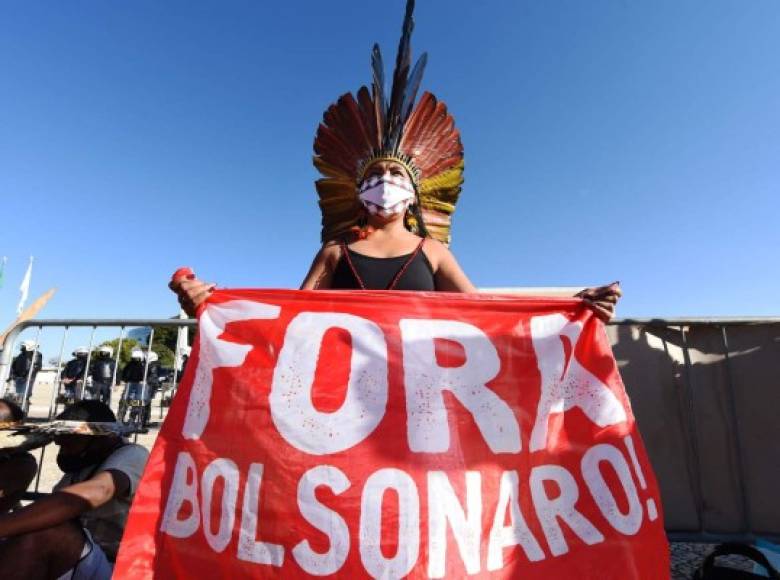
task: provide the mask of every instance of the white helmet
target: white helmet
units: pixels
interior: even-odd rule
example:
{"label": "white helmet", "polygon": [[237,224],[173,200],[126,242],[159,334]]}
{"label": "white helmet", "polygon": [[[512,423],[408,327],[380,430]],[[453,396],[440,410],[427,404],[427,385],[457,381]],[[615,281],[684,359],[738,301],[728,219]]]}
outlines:
{"label": "white helmet", "polygon": [[148,360],[150,363],[158,361],[158,354],[152,351],[148,353]]}
{"label": "white helmet", "polygon": [[26,340],[21,343],[20,347],[22,350],[31,351],[35,350],[37,346],[36,342],[32,340]]}
{"label": "white helmet", "polygon": [[112,346],[104,345],[100,347],[99,346],[98,353],[103,354],[105,354],[112,358],[113,354],[113,350]]}
{"label": "white helmet", "polygon": [[89,351],[86,347],[80,346],[74,350],[72,354],[76,357],[88,355]]}
{"label": "white helmet", "polygon": [[144,358],[144,354],[142,350],[138,349],[135,349],[131,351],[131,359],[136,360],[143,360]]}
{"label": "white helmet", "polygon": [[191,350],[192,350],[190,346],[185,346],[180,349],[180,354],[183,356],[190,356],[191,354]]}

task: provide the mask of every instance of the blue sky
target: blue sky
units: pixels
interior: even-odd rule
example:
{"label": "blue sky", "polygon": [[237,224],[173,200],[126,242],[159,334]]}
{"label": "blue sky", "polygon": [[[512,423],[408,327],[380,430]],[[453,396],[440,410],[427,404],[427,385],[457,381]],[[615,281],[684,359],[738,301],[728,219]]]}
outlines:
{"label": "blue sky", "polygon": [[[620,279],[625,290],[620,316],[778,315],[780,186],[780,3],[770,0],[693,2],[420,0],[413,48],[430,52],[424,87],[445,99],[456,118],[466,149],[466,183],[454,222],[452,250],[478,286],[592,285]],[[6,2],[0,8],[0,255],[8,256],[5,285],[0,291],[0,325],[11,321],[28,255],[36,256],[30,298],[55,285],[60,291],[44,312],[47,317],[169,316],[177,310],[165,284],[176,266],[191,264],[202,277],[228,287],[293,287],[299,284],[319,243],[319,213],[313,186],[312,139],[324,108],[338,96],[369,81],[369,50],[375,40],[393,56],[403,11],[403,1],[288,2]]]}

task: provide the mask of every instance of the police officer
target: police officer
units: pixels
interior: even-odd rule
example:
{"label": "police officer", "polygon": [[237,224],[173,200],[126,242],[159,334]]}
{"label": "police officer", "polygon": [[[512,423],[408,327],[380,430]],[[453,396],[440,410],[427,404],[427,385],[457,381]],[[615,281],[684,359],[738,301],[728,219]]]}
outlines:
{"label": "police officer", "polygon": [[126,384],[119,406],[119,421],[124,422],[129,400],[140,400],[143,383],[145,366],[145,359],[143,351],[139,349],[133,349],[131,352],[131,359],[122,370],[121,379]]}
{"label": "police officer", "polygon": [[92,388],[98,399],[107,405],[110,405],[111,388],[114,376],[115,362],[113,359],[113,348],[104,344],[98,349],[96,359],[91,363],[90,375],[92,379]]}
{"label": "police officer", "polygon": [[72,354],[74,358],[67,363],[62,373],[62,382],[65,387],[65,392],[64,396],[67,404],[71,400],[81,399],[87,374],[87,360],[89,352],[87,348],[82,346],[75,349]]}
{"label": "police officer", "polygon": [[185,346],[181,348],[181,367],[179,371],[179,377],[183,375],[185,371],[191,352],[191,346]]}
{"label": "police officer", "polygon": [[[10,377],[14,385],[14,393],[15,399],[21,406],[24,398],[25,390],[27,390],[27,401],[31,397],[34,383],[38,372],[42,367],[42,357],[41,353],[37,351],[35,341],[27,340],[21,343],[20,348],[20,352],[12,361]],[[27,386],[29,378],[29,389]]]}
{"label": "police officer", "polygon": [[145,395],[144,414],[144,418],[143,425],[146,426],[151,416],[151,403],[157,392],[161,388],[164,377],[164,371],[159,360],[157,353],[153,352],[148,352],[147,386]]}

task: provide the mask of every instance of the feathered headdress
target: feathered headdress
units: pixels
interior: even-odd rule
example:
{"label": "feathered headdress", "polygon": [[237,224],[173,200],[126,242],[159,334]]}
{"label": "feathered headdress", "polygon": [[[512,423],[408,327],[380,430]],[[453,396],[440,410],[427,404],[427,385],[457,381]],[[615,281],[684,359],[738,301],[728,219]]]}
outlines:
{"label": "feathered headdress", "polygon": [[322,240],[327,241],[343,237],[357,224],[361,211],[357,188],[367,168],[375,161],[386,159],[399,162],[406,167],[412,178],[419,200],[422,217],[429,234],[445,244],[449,244],[451,217],[463,183],[463,149],[458,131],[445,105],[426,91],[416,103],[416,99],[427,60],[427,54],[423,54],[412,68],[410,40],[414,25],[413,16],[415,0],[407,0],[406,9],[388,104],[385,96],[384,68],[380,47],[375,43],[371,57],[373,76],[372,88],[361,87],[356,96],[346,93],[325,111],[314,142],[314,164],[323,176],[316,184],[322,215]]}

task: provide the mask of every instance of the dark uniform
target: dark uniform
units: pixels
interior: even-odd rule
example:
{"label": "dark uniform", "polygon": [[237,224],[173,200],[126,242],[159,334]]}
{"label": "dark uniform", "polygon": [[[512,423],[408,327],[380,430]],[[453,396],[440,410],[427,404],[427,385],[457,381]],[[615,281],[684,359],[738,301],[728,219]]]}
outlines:
{"label": "dark uniform", "polygon": [[127,400],[140,400],[143,388],[143,384],[145,365],[145,360],[131,359],[123,368],[121,374],[121,379],[125,384],[125,390],[119,404],[119,412],[118,417],[119,421],[124,422],[128,407]]}
{"label": "dark uniform", "polygon": [[71,398],[76,399],[78,394],[77,391],[78,382],[84,383],[87,375],[87,354],[79,355],[69,361],[66,365],[62,373],[62,377],[65,388],[65,397],[69,399]]}
{"label": "dark uniform", "polygon": [[[25,390],[27,390],[27,399],[31,398],[34,383],[38,372],[42,367],[42,356],[40,352],[29,350],[23,350],[12,361],[10,377],[14,384],[17,400],[21,402],[24,397]],[[27,386],[28,376],[29,378],[29,389]]]}
{"label": "dark uniform", "polygon": [[105,353],[99,353],[97,358],[91,364],[90,374],[94,391],[103,403],[110,405],[110,399],[112,383],[114,376],[115,362],[112,357]]}

